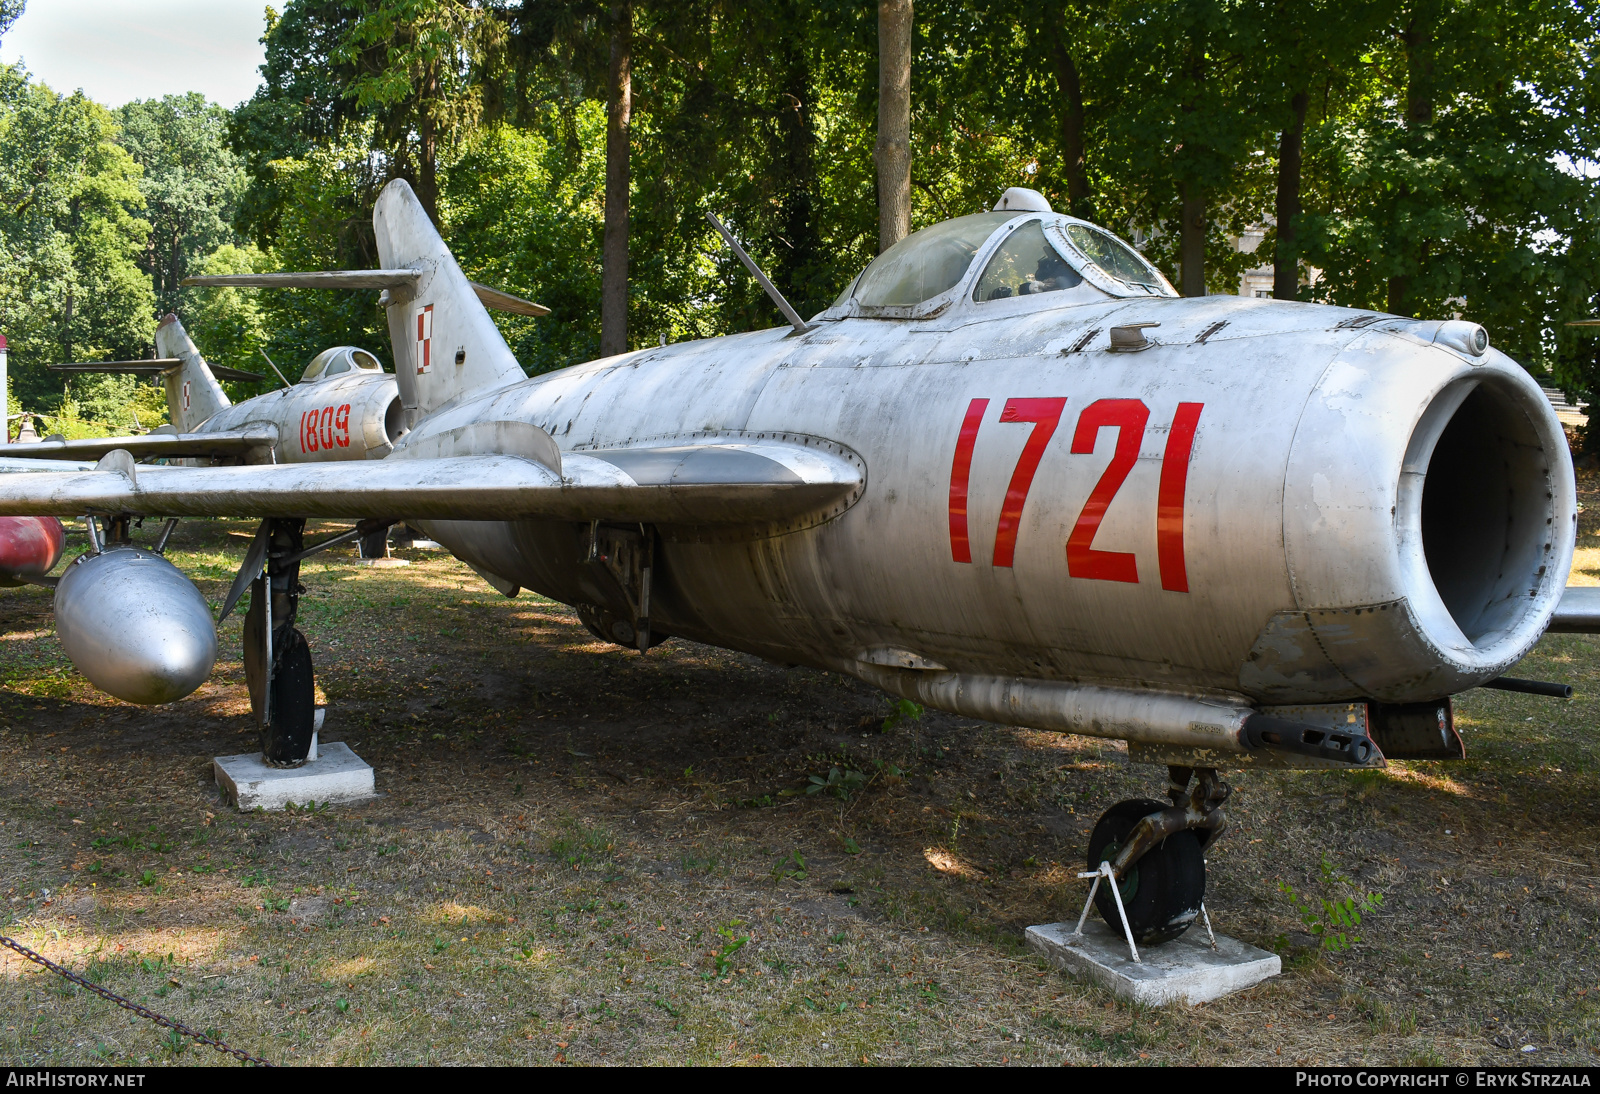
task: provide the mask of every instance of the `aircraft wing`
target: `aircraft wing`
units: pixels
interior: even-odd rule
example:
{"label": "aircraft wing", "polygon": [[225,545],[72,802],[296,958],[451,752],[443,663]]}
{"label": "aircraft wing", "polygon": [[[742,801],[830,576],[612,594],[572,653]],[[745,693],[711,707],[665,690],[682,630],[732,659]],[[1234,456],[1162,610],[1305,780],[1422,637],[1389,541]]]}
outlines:
{"label": "aircraft wing", "polygon": [[0,515],[80,515],[86,512],[131,512],[154,516],[318,517],[489,520],[532,518],[642,522],[697,526],[790,523],[816,514],[821,520],[840,512],[861,493],[866,475],[857,463],[835,453],[795,443],[716,443],[561,454],[559,471],[531,457],[488,453],[329,463],[192,468],[144,467],[114,453],[90,471],[0,476]]}
{"label": "aircraft wing", "polygon": [[256,449],[269,449],[278,442],[277,430],[270,426],[260,426],[242,430],[184,434],[155,432],[146,435],[72,440],[48,440],[35,443],[6,445],[4,456],[13,459],[95,461],[116,450],[126,450],[134,459],[196,457],[220,457],[242,455]]}
{"label": "aircraft wing", "polygon": [[[158,375],[181,366],[184,361],[180,358],[155,358],[147,359],[102,362],[85,362],[48,365],[50,371],[77,374],[123,374]],[[207,366],[216,379],[229,381],[258,382],[266,379],[262,374],[236,369],[207,362]]]}
{"label": "aircraft wing", "polygon": [[1600,633],[1600,586],[1567,586],[1547,629],[1551,633]]}

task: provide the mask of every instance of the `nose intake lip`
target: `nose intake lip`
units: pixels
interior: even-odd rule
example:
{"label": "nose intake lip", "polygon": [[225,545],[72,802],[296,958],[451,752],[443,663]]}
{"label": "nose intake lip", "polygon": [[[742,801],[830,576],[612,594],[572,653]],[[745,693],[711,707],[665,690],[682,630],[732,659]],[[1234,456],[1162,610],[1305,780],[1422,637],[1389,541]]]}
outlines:
{"label": "nose intake lip", "polygon": [[1566,445],[1553,415],[1532,382],[1520,383],[1502,372],[1462,376],[1438,392],[1413,429],[1402,469],[1396,517],[1408,596],[1427,637],[1468,671],[1518,657],[1541,635],[1564,587],[1563,478]]}

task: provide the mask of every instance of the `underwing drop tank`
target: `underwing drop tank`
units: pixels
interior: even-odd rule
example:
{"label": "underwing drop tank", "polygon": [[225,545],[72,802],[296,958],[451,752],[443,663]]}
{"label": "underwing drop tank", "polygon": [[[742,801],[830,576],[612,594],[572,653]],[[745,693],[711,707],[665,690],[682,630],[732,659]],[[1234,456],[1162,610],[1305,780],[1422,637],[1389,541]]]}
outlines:
{"label": "underwing drop tank", "polygon": [[83,555],[65,570],[56,589],[54,605],[58,638],[74,665],[96,688],[130,703],[146,705],[169,703],[189,695],[210,676],[219,647],[210,609],[197,588],[175,566],[159,554],[129,546],[113,545],[101,553]]}
{"label": "underwing drop tank", "polygon": [[0,518],[0,586],[17,586],[25,583],[25,577],[42,577],[55,567],[61,556],[64,544],[64,530],[57,517],[15,516]]}

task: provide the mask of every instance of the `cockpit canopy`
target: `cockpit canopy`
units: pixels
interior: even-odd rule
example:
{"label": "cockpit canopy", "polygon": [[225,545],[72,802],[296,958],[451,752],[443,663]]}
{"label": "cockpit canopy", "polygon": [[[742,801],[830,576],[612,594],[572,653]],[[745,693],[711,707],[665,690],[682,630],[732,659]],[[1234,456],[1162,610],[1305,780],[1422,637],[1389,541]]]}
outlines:
{"label": "cockpit canopy", "polygon": [[1090,297],[1178,296],[1164,276],[1128,244],[1100,227],[1058,213],[1011,210],[973,214],[945,221],[909,235],[879,256],[840,296],[824,315],[831,317],[922,318],[942,311],[959,297],[968,296],[975,304],[1084,287]]}
{"label": "cockpit canopy", "polygon": [[361,371],[382,372],[382,366],[376,357],[363,349],[351,346],[340,346],[325,350],[318,354],[307,367],[299,382],[304,383],[312,382],[348,372],[353,369]]}

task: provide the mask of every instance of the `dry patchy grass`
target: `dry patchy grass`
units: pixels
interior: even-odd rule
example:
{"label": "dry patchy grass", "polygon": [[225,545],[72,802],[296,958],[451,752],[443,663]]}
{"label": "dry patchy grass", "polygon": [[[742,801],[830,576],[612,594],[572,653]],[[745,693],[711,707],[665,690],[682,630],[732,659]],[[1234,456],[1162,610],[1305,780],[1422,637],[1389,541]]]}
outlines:
{"label": "dry patchy grass", "polygon": [[[1129,765],[1120,746],[930,714],[883,729],[890,703],[859,683],[673,640],[644,657],[595,643],[566,608],[528,596],[507,602],[451,558],[418,552],[409,570],[363,570],[321,555],[306,566],[302,616],[330,707],[326,738],[346,740],[377,768],[380,800],[313,813],[240,815],[219,803],[208,759],[253,747],[234,619],[222,629],[228,659],[193,697],[165,708],[135,709],[93,693],[61,655],[43,590],[0,592],[0,849],[6,931],[119,991],[277,1061],[303,1063],[1210,1063],[1510,1063],[1596,1060],[1597,773],[1593,728],[1600,683],[1596,638],[1549,637],[1521,672],[1579,685],[1572,703],[1477,691],[1459,702],[1472,758],[1458,765],[1396,763],[1387,773],[1237,775],[1231,829],[1212,854],[1209,905],[1220,929],[1286,955],[1283,977],[1212,1005],[1149,1010],[1126,1006],[1043,965],[1020,945],[1023,926],[1074,916],[1085,892],[1074,876],[1094,819],[1115,800],[1159,791],[1163,772]],[[17,1063],[226,1062],[207,1050],[166,1048],[155,1028],[12,958],[0,964],[0,1057]],[[1321,859],[1387,899],[1350,952],[1322,954],[1278,886],[1329,897]],[[182,524],[174,556],[219,601],[250,529],[239,522]],[[847,799],[802,790],[835,767],[871,778]]]}

